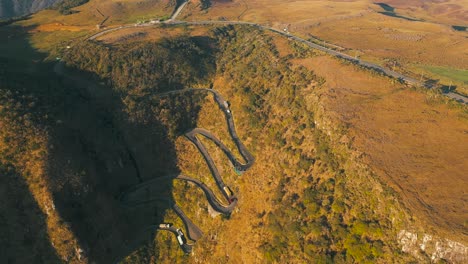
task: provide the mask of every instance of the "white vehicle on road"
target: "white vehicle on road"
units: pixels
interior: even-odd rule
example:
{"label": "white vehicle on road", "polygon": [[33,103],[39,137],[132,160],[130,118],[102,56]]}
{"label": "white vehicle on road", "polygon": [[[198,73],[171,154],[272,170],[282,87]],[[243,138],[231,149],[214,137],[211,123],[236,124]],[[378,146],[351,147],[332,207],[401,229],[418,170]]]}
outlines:
{"label": "white vehicle on road", "polygon": [[228,113],[232,113],[231,112],[229,108],[230,104],[228,101],[224,101],[224,107],[226,108],[226,112]]}
{"label": "white vehicle on road", "polygon": [[178,232],[177,239],[177,240],[180,245],[184,245],[185,244],[184,239],[185,241],[183,232],[179,229],[177,229],[177,234]]}
{"label": "white vehicle on road", "polygon": [[161,224],[160,223],[159,228],[169,228],[173,225],[171,224],[167,223],[169,224]]}
{"label": "white vehicle on road", "polygon": [[223,189],[224,191],[229,197],[233,195],[233,193],[231,189],[227,186],[224,186]]}

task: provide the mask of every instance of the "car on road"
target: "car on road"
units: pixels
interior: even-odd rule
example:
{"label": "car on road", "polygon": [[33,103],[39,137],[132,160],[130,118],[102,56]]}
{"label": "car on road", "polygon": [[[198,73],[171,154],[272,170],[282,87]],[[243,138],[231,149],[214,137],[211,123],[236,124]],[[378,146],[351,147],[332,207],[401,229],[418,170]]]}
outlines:
{"label": "car on road", "polygon": [[169,223],[162,223],[164,224],[161,224],[160,223],[159,228],[169,228],[173,225]]}
{"label": "car on road", "polygon": [[180,245],[184,245],[186,242],[186,240],[184,234],[181,229],[177,229],[177,240]]}
{"label": "car on road", "polygon": [[230,104],[229,101],[224,101],[224,103],[223,103],[225,108],[226,108],[228,113],[230,113],[229,106],[230,108]]}
{"label": "car on road", "polygon": [[232,191],[228,186],[224,186],[223,189],[227,196],[231,197],[232,195],[233,197],[233,193]]}

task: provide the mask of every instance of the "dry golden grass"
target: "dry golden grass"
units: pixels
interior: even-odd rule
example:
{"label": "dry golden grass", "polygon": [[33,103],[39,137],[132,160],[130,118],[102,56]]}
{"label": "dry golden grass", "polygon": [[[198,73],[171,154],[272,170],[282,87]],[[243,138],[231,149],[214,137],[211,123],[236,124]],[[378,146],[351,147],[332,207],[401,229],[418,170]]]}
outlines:
{"label": "dry golden grass", "polygon": [[92,0],[87,3],[74,9],[80,12],[69,15],[61,15],[58,11],[52,10],[44,10],[32,16],[32,19],[22,22],[25,25],[31,25],[55,23],[60,23],[64,25],[85,26],[95,26],[103,21],[108,15],[109,19],[105,21],[104,26],[115,25],[129,23],[135,23],[139,20],[147,20],[170,15],[174,9],[174,1],[168,0],[146,0],[148,1],[132,0],[117,1],[111,0]]}
{"label": "dry golden grass", "polygon": [[[359,16],[370,12],[381,11],[385,11],[374,3],[376,1],[362,0],[334,0],[330,1],[322,0],[304,0],[300,1],[286,0],[254,0],[250,1],[238,0],[231,1],[212,1],[212,7],[206,11],[201,11],[199,1],[191,1],[182,15],[188,16],[194,18],[210,18],[225,17],[229,19],[238,19],[265,23],[266,22],[283,21],[294,24],[306,22],[316,22],[345,19],[355,16]],[[431,2],[420,0],[384,0],[378,2],[387,4],[395,8],[398,14],[405,15],[414,18],[450,25],[455,24],[464,25],[468,19],[468,0],[462,0],[431,1]]]}
{"label": "dry golden grass", "polygon": [[[79,12],[69,15],[61,15],[57,10],[43,10],[33,15],[29,19],[17,22],[12,25],[22,27],[28,32],[31,44],[33,47],[41,52],[50,53],[55,53],[50,57],[62,56],[56,52],[68,45],[73,45],[77,39],[98,31],[96,26],[101,23],[103,27],[134,23],[167,17],[172,13],[175,7],[175,0],[149,0],[145,1],[131,0],[120,1],[106,0],[90,0],[88,3],[73,9]],[[9,36],[9,43],[15,40]],[[124,33],[116,32],[116,34],[126,34]]]}
{"label": "dry golden grass", "polygon": [[190,20],[200,18],[210,18],[214,19],[220,17],[224,17],[230,20],[239,20],[263,23],[279,23],[290,24],[326,16],[329,17],[340,17],[348,15],[357,15],[365,8],[366,4],[361,1],[355,2],[341,2],[337,5],[330,1],[314,1],[306,0],[300,1],[262,0],[248,1],[236,0],[234,1],[226,1],[214,2],[211,8],[206,12],[200,12],[195,3],[190,3],[181,15],[181,18],[188,15]]}
{"label": "dry golden grass", "polygon": [[[423,70],[425,65],[442,66],[458,69],[468,69],[468,46],[467,33],[454,30],[451,25],[466,25],[468,13],[468,0],[431,2],[417,0],[409,1],[389,0],[384,2],[394,7],[398,15],[424,20],[425,22],[410,21],[400,18],[392,17],[377,13],[385,10],[369,1],[364,0],[346,1],[331,1],[309,0],[297,1],[263,0],[245,1],[237,0],[235,1],[216,1],[207,12],[200,12],[197,2],[190,3],[181,15],[181,19],[194,20],[217,19],[238,20],[255,22],[281,29],[287,27],[291,33],[307,38],[314,36],[344,48],[352,55],[358,55],[364,59],[385,65],[390,60],[397,60],[400,67],[395,70],[404,71],[411,70],[416,77],[422,73],[429,77],[446,81],[443,76]],[[459,91],[466,91],[466,84],[460,80],[453,79],[454,83],[459,86]]]}
{"label": "dry golden grass", "polygon": [[323,22],[318,26],[313,26],[303,31],[320,37],[338,45],[354,50],[358,50],[361,57],[376,57],[382,60],[386,58],[390,58],[399,60],[403,63],[407,63],[411,62],[425,64],[451,66],[457,68],[468,68],[468,61],[464,59],[467,55],[468,45],[464,34],[455,32],[447,26],[443,25],[425,22],[411,22],[396,18],[384,16],[376,13],[371,13],[365,16],[342,20],[327,22]]}
{"label": "dry golden grass", "polygon": [[397,11],[403,14],[431,21],[448,24],[458,24],[465,25],[468,20],[468,1],[464,0],[427,1],[422,0],[384,0],[379,2],[385,3],[397,8]]}
{"label": "dry golden grass", "polygon": [[[458,78],[448,78],[440,74],[426,70],[428,66],[448,67],[455,69],[468,69],[468,33],[453,30],[452,25],[466,25],[468,18],[468,0],[455,0],[428,2],[417,0],[406,1],[394,0],[381,1],[394,7],[397,15],[424,20],[426,22],[417,22],[379,14],[384,10],[372,1],[364,0],[335,1],[313,0],[292,1],[274,0],[256,0],[252,1],[234,0],[232,1],[211,1],[212,5],[208,10],[200,11],[200,1],[191,1],[179,16],[180,20],[225,20],[238,20],[255,22],[281,29],[286,27],[294,34],[307,38],[314,36],[344,48],[348,54],[357,55],[364,59],[387,66],[394,61],[398,61],[396,70],[404,72],[409,71],[417,78],[422,74],[430,78],[439,79],[448,85],[452,81],[459,91],[465,93],[468,89],[466,82]],[[54,10],[45,10],[36,14],[29,20],[19,23],[24,26],[35,26],[38,32],[69,31],[96,31],[96,25],[101,23],[109,15],[103,26],[126,24],[169,16],[175,8],[175,0],[150,0],[146,1],[132,0],[121,1],[103,0],[92,0],[88,3],[75,9],[80,12],[65,17]],[[110,36],[124,35],[132,29],[114,33]],[[119,36],[109,42],[123,40]],[[126,37],[141,39],[142,35]],[[40,43],[42,49],[47,49],[46,44]],[[148,39],[158,39],[152,36]]]}
{"label": "dry golden grass", "polygon": [[189,34],[191,36],[206,36],[208,31],[211,30],[207,27],[194,27],[190,26],[186,27],[173,27],[165,28],[157,25],[153,27],[139,27],[127,28],[122,30],[114,31],[99,37],[96,39],[106,43],[113,44],[120,44],[126,42],[154,41],[157,41],[163,38],[168,38],[177,36],[185,34]]}
{"label": "dry golden grass", "polygon": [[88,30],[93,29],[89,26],[76,26],[64,25],[60,23],[50,23],[48,24],[40,25],[29,32],[33,33],[38,32],[43,32],[62,31],[69,31],[76,32],[84,30]]}
{"label": "dry golden grass", "polygon": [[326,85],[318,92],[326,111],[331,119],[347,124],[349,136],[352,140],[353,147],[365,154],[367,163],[381,178],[401,195],[403,201],[423,222],[432,224],[427,228],[441,227],[446,234],[467,242],[466,225],[468,214],[465,202],[467,181],[468,157],[467,146],[461,142],[468,142],[468,121],[466,110],[450,107],[435,100],[428,99],[426,95],[409,89],[400,85],[394,85],[386,78],[373,76],[366,72],[351,66],[342,65],[336,60],[326,56],[312,59],[296,60],[295,62],[310,68],[327,80]]}

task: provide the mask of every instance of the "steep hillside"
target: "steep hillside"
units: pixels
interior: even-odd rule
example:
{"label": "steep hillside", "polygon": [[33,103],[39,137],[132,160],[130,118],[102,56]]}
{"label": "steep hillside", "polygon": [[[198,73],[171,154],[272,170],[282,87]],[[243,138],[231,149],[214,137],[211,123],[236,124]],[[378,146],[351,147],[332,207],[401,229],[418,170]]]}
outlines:
{"label": "steep hillside", "polygon": [[[156,211],[129,212],[123,208],[116,198],[122,191],[139,182],[177,170],[176,161],[177,155],[173,149],[174,137],[194,125],[197,113],[197,99],[161,102],[145,96],[152,89],[164,90],[181,88],[195,80],[203,80],[212,70],[211,62],[206,58],[206,67],[201,67],[193,61],[182,66],[186,58],[196,58],[196,62],[211,52],[196,40],[183,38],[170,40],[157,44],[144,44],[133,46],[134,50],[121,49],[122,60],[134,64],[139,74],[122,75],[132,67],[114,67],[116,76],[123,76],[121,82],[115,82],[115,90],[99,84],[96,74],[70,70],[60,64],[35,63],[26,65],[21,61],[2,60],[0,71],[0,124],[2,128],[0,135],[0,162],[2,174],[2,196],[5,202],[1,208],[1,240],[0,263],[16,260],[20,263],[39,261],[46,263],[111,263],[133,251],[133,242],[150,235],[139,227],[160,222],[164,207]],[[106,48],[82,47],[92,56],[106,53]],[[110,63],[118,62],[102,56],[103,67],[95,71],[111,69]],[[158,67],[148,67],[145,74],[141,66],[142,57],[148,65],[158,65]],[[182,49],[183,53],[178,57],[168,56]],[[159,111],[156,104],[162,105]],[[132,75],[138,79],[131,80]]]}
{"label": "steep hillside", "polygon": [[7,18],[20,16],[36,12],[43,9],[51,6],[64,0],[2,0],[0,3],[0,19],[4,19]]}
{"label": "steep hillside", "polygon": [[[204,87],[211,86],[222,93],[229,100],[241,138],[252,150],[258,161],[251,170],[239,177],[234,172],[220,150],[208,142],[209,149],[226,180],[239,196],[239,209],[229,217],[216,216],[201,192],[191,185],[175,182],[172,188],[173,199],[205,233],[205,237],[196,243],[194,257],[183,256],[171,233],[158,232],[155,241],[140,248],[127,258],[127,263],[144,263],[150,261],[172,264],[175,260],[194,263],[227,262],[231,263],[244,262],[335,262],[380,263],[417,261],[429,262],[431,258],[459,262],[466,259],[466,247],[454,241],[465,242],[465,236],[460,229],[452,233],[432,222],[427,227],[424,214],[412,207],[419,197],[408,197],[387,181],[379,168],[368,162],[367,156],[376,157],[374,153],[358,143],[365,139],[354,133],[346,119],[336,118],[325,110],[329,107],[326,93],[336,77],[326,75],[316,64],[323,60],[320,55],[300,45],[288,43],[262,32],[242,27],[226,27],[216,29],[207,37],[198,39],[208,46],[217,46],[216,73],[201,82],[194,73],[186,84]],[[149,99],[160,89],[152,83],[142,82],[137,74],[145,74],[150,63],[127,64],[135,55],[122,57],[121,52],[126,46],[121,44],[107,48],[97,42],[72,51],[67,58],[69,65],[78,65],[79,69],[95,72],[115,89],[129,91],[132,96],[142,96],[133,111],[158,103]],[[209,171],[197,150],[184,137],[176,137],[174,142],[177,155],[177,169],[198,179],[215,188]],[[233,149],[225,124],[211,98],[207,97],[199,102],[196,125],[214,132]],[[173,211],[169,210],[164,213],[164,222],[182,224]],[[385,86],[393,80],[377,76],[371,80],[376,87]],[[405,87],[394,82],[391,88],[400,91]],[[129,54],[146,54],[131,48]],[[181,66],[195,60],[185,55],[186,60]],[[402,92],[403,98],[411,97],[412,92]],[[163,67],[158,70],[164,77],[167,70]],[[456,127],[463,128],[467,122],[461,121]],[[395,144],[406,146],[405,142],[397,140]],[[334,61],[336,69],[342,67],[338,61]],[[88,51],[100,50],[99,56]],[[145,113],[156,113],[145,109],[139,116]],[[457,113],[449,118],[457,120]],[[313,72],[321,72],[322,77]]]}

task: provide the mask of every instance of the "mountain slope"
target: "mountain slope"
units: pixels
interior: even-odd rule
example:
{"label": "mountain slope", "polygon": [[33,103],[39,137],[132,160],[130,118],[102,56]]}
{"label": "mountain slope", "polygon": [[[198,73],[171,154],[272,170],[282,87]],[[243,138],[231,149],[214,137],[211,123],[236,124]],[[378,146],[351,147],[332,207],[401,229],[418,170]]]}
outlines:
{"label": "mountain slope", "polygon": [[2,0],[0,3],[0,19],[20,16],[35,12],[51,6],[56,3],[63,1],[64,0]]}
{"label": "mountain slope", "polygon": [[[270,34],[247,27],[228,26],[215,29],[210,33],[196,38],[216,47],[216,72],[204,86],[196,80],[188,82],[203,87],[211,86],[222,93],[230,102],[239,135],[256,157],[256,164],[241,177],[236,176],[220,150],[208,142],[208,148],[223,176],[239,197],[239,210],[228,217],[215,217],[202,194],[188,184],[174,184],[172,191],[175,200],[186,213],[207,235],[196,243],[195,257],[186,262],[223,263],[287,262],[296,263],[330,262],[343,263],[390,263],[415,261],[428,262],[431,256],[452,261],[464,259],[463,250],[453,250],[448,253],[443,249],[453,242],[439,238],[446,237],[462,242],[464,238],[460,233],[450,236],[421,224],[420,215],[407,210],[405,202],[377,170],[366,163],[364,151],[376,155],[362,147],[355,149],[362,138],[351,133],[353,129],[345,118],[331,118],[324,107],[330,107],[326,94],[329,85],[335,82],[337,78],[320,73],[320,66],[311,67],[310,63],[319,63],[324,56],[293,42],[288,42],[280,38],[273,38]],[[158,103],[147,99],[157,92],[157,87],[140,80],[136,73],[146,74],[148,67],[153,64],[128,62],[145,53],[132,48],[138,41],[132,40],[127,43],[118,42],[106,49],[102,43],[94,42],[72,49],[66,59],[70,65],[96,73],[117,89],[130,90],[132,95],[142,99],[128,100],[138,115],[155,113],[149,107]],[[159,263],[173,263],[184,258],[172,235],[165,232],[158,232],[154,241],[144,244],[127,259],[127,263],[143,263],[156,258]],[[191,144],[179,136],[175,141],[178,169],[213,186],[212,179],[203,160]],[[389,79],[369,72],[358,73],[330,58],[335,67],[370,82],[364,87],[381,87],[374,90],[385,103],[390,99],[385,95],[397,93],[408,101],[415,94]],[[212,103],[203,102],[198,113],[197,126],[213,131],[224,142],[230,142],[223,120]],[[180,225],[180,220],[169,209],[164,215],[164,222]],[[419,241],[425,248],[424,253],[414,249],[419,245],[408,240],[415,236],[416,240],[431,237],[431,241]],[[122,57],[122,51],[128,50],[135,55]],[[418,106],[429,107],[421,99]],[[141,42],[152,34],[149,29]],[[100,55],[92,54],[91,50],[100,50]],[[167,70],[163,67],[156,71],[163,73]],[[394,144],[407,145],[403,140]],[[453,125],[462,128],[464,123]],[[193,60],[188,58],[182,65]],[[154,34],[165,35],[155,30]]]}

